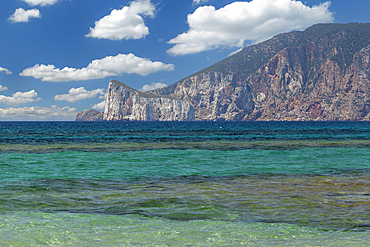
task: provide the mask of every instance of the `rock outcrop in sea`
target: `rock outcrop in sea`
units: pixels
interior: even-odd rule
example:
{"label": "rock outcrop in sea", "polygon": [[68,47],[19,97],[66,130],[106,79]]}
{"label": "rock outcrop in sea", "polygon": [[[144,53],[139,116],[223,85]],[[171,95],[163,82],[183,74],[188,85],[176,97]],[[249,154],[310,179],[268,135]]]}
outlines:
{"label": "rock outcrop in sea", "polygon": [[340,121],[351,120],[366,121],[370,120],[370,24],[350,23],[348,24],[320,24],[310,27],[304,31],[281,34],[262,43],[243,48],[240,52],[169,86],[146,93],[139,92],[115,81],[108,89],[105,104],[104,120],[161,120],[236,121]]}
{"label": "rock outcrop in sea", "polygon": [[85,111],[78,113],[75,120],[78,121],[103,121],[103,112],[100,112],[96,110],[85,110]]}

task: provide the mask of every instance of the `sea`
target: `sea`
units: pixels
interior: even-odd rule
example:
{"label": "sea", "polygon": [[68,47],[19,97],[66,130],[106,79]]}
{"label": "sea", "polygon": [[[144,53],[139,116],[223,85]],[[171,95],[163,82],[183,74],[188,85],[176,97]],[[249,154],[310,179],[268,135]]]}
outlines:
{"label": "sea", "polygon": [[0,246],[351,246],[370,246],[370,122],[0,122]]}

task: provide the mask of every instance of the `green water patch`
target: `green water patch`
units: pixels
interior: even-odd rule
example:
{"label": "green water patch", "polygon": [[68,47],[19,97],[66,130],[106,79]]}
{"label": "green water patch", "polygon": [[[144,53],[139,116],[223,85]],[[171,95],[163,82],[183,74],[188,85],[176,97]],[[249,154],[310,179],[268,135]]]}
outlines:
{"label": "green water patch", "polygon": [[60,212],[78,214],[121,215],[131,215],[179,221],[210,220],[232,222],[289,224],[327,230],[365,231],[370,229],[370,218],[368,214],[370,207],[370,171],[370,148],[304,148],[288,150],[266,150],[250,149],[231,151],[199,150],[195,149],[181,150],[150,150],[113,153],[91,152],[66,152],[29,154],[17,153],[0,154],[0,214],[35,211],[47,213],[55,213]]}
{"label": "green water patch", "polygon": [[74,179],[78,178],[100,180],[130,180],[188,176],[196,175],[203,176],[227,176],[257,174],[318,174],[361,170],[370,168],[370,149],[366,148],[307,148],[303,149],[283,150],[263,150],[249,149],[234,151],[194,150],[151,150],[114,153],[88,152],[67,152],[32,154],[6,153],[0,155],[0,182],[7,182],[31,179],[58,178],[63,179]]}
{"label": "green water patch", "polygon": [[199,150],[233,151],[249,149],[272,150],[287,150],[307,148],[326,148],[330,147],[337,148],[370,148],[370,140],[366,139],[358,140],[345,139],[341,140],[269,140],[262,141],[256,140],[249,141],[237,140],[224,140],[202,141],[186,141],[187,137],[182,139],[174,141],[168,140],[160,140],[140,142],[141,141],[125,142],[113,142],[103,143],[95,142],[84,143],[58,142],[50,144],[0,144],[0,153],[51,153],[67,151],[107,152],[123,152],[132,151],[155,150],[161,149],[165,150],[169,149],[178,150],[194,149]]}
{"label": "green water patch", "polygon": [[131,215],[127,216],[98,215],[84,214],[71,214],[61,213],[55,214],[32,212],[26,213],[16,213],[8,215],[0,215],[0,246],[7,246],[239,246],[243,245],[252,246],[347,246],[368,246],[369,232],[362,232],[320,231],[316,229],[287,224],[265,223],[251,223],[202,220],[188,221],[179,221],[156,218],[150,218]]}

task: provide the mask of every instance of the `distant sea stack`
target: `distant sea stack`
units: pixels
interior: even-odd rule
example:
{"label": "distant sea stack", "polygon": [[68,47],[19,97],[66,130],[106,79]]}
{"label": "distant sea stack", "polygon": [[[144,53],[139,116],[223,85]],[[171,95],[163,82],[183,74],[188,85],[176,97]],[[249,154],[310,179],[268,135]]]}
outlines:
{"label": "distant sea stack", "polygon": [[96,110],[91,110],[89,111],[85,111],[78,113],[75,120],[78,121],[103,121],[103,113]]}
{"label": "distant sea stack", "polygon": [[[211,66],[169,86],[146,93],[142,93],[117,82],[111,82],[107,92],[105,105],[104,120],[189,120],[194,119],[198,121],[347,121],[370,121],[370,24],[350,23],[348,24],[320,24],[310,27],[303,31],[280,34],[265,42],[244,48],[239,52]],[[172,108],[164,107],[173,104]]]}

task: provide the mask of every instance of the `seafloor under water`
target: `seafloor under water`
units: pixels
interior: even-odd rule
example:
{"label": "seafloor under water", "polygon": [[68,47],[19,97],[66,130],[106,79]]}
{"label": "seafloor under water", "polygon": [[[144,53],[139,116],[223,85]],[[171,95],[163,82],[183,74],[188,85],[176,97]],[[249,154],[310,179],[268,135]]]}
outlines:
{"label": "seafloor under water", "polygon": [[272,122],[232,123],[198,122],[102,122],[98,123],[64,122],[0,122],[0,246],[220,246],[264,246],[268,245],[301,246],[370,246],[370,122],[296,122],[292,123]]}

